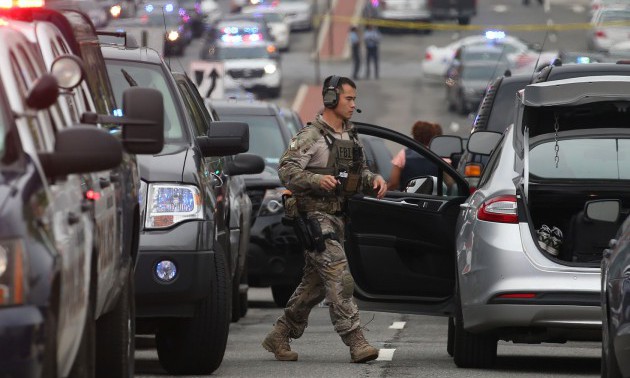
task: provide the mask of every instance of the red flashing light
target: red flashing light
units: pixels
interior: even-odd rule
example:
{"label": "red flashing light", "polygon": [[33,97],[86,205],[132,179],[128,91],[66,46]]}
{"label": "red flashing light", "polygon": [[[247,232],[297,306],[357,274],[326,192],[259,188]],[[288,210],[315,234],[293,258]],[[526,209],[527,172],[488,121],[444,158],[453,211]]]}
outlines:
{"label": "red flashing light", "polygon": [[85,197],[90,200],[97,201],[99,200],[101,196],[99,192],[89,189],[85,194]]}
{"label": "red flashing light", "polygon": [[518,223],[516,196],[512,195],[508,195],[506,196],[500,196],[492,198],[484,202],[477,212],[477,218],[485,221],[501,223]]}
{"label": "red flashing light", "polygon": [[501,299],[532,299],[536,297],[536,293],[510,293],[506,294],[502,294],[497,296],[496,298]]}
{"label": "red flashing light", "polygon": [[25,8],[40,8],[44,7],[44,0],[0,0],[0,9]]}

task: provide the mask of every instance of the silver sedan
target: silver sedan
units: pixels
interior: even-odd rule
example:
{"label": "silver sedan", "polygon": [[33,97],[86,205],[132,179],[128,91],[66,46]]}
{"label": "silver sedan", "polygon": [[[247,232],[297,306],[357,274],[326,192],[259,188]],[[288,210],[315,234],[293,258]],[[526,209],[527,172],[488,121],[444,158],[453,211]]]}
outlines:
{"label": "silver sedan", "polygon": [[594,14],[591,20],[591,27],[587,32],[587,43],[590,50],[597,51],[608,51],[610,47],[620,42],[627,41],[630,37],[630,7],[622,6],[610,6],[601,8]]}

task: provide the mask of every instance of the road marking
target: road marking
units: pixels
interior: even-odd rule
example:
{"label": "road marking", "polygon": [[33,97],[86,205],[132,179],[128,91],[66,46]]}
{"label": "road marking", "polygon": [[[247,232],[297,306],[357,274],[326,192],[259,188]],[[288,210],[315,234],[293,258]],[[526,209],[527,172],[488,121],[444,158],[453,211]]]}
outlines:
{"label": "road marking", "polygon": [[306,95],[308,91],[308,85],[305,84],[301,84],[299,88],[293,103],[292,106],[292,110],[293,110],[299,113],[302,107]]}
{"label": "road marking", "polygon": [[375,360],[380,361],[392,361],[394,353],[396,349],[395,348],[393,349],[379,349],[379,354],[377,359]]}
{"label": "road marking", "polygon": [[497,5],[492,9],[497,13],[505,13],[508,9],[509,8],[505,5]]}
{"label": "road marking", "polygon": [[389,325],[389,329],[403,329],[406,323],[407,322],[401,321],[395,321],[397,322],[393,322],[393,323],[390,327]]}

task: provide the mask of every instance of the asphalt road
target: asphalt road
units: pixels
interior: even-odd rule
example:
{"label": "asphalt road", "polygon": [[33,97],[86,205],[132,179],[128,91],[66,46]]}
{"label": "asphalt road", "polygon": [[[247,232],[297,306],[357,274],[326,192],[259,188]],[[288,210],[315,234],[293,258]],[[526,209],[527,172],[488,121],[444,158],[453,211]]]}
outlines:
{"label": "asphalt road", "polygon": [[[397,377],[401,376],[426,377],[554,377],[599,376],[600,343],[582,343],[527,345],[500,342],[497,366],[491,370],[457,369],[446,351],[446,319],[411,315],[363,312],[362,321],[368,327],[367,339],[383,351],[382,360],[363,365],[351,364],[347,349],[333,330],[326,308],[314,308],[306,335],[290,344],[300,355],[298,362],[275,362],[272,355],[262,349],[260,343],[281,311],[274,307],[269,289],[250,289],[250,310],[246,317],[231,325],[228,346],[222,365],[213,375],[224,377],[323,377]],[[448,31],[436,31],[429,35],[410,33],[384,34],[381,46],[381,80],[358,80],[358,102],[364,113],[355,116],[355,120],[383,125],[407,134],[416,119],[441,122],[446,134],[468,135],[473,115],[466,117],[447,112],[443,83],[424,80],[420,65],[425,48],[432,44],[441,46],[466,34],[479,33],[475,31],[459,33]],[[586,22],[589,4],[587,0],[551,0],[548,11],[534,2],[528,7],[522,6],[520,1],[478,0],[478,17],[472,20],[474,25],[556,24]],[[291,106],[301,84],[314,85],[329,74],[350,75],[350,61],[321,62],[318,68],[313,57],[314,37],[312,33],[293,33],[291,50],[282,57],[283,79],[283,97],[274,101]],[[524,39],[544,45],[544,50],[586,50],[585,30],[573,30],[554,34],[541,31],[518,31],[511,33]],[[136,369],[138,377],[161,377],[167,375],[160,367],[151,339],[139,339],[136,355]],[[185,70],[191,61],[198,58],[201,41],[197,40],[190,45],[184,57],[172,60],[171,65],[175,70]]]}

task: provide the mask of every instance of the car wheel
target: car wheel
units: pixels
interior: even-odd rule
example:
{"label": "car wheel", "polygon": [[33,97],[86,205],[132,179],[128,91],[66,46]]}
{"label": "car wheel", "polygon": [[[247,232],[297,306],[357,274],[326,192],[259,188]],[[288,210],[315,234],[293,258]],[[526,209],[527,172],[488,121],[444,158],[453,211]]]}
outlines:
{"label": "car wheel", "polygon": [[458,24],[461,25],[469,25],[470,23],[470,18],[468,17],[459,17],[458,20]]}
{"label": "car wheel", "polygon": [[[248,311],[248,289],[246,291],[239,293],[239,301],[240,317],[245,317]],[[248,276],[247,263],[245,263],[243,270],[241,274],[241,285],[244,285],[248,286]]]}
{"label": "car wheel", "polygon": [[215,265],[211,293],[197,304],[193,318],[163,320],[158,326],[156,337],[156,343],[159,361],[165,370],[170,374],[180,374],[199,375],[211,374],[220,366],[225,352],[228,335],[230,319],[230,287],[227,276],[227,269],[225,257],[221,250],[217,250],[215,254]]}
{"label": "car wheel", "polygon": [[455,329],[455,325],[454,318],[449,316],[448,321],[447,342],[447,352],[452,358],[454,354],[454,349]]}
{"label": "car wheel", "polygon": [[126,284],[123,287],[119,297],[118,303],[112,311],[102,316],[97,320],[96,327],[98,344],[96,348],[96,371],[97,377],[133,377],[134,373],[135,349],[135,301],[134,278],[133,270],[130,266]]}
{"label": "car wheel", "polygon": [[620,378],[622,377],[616,356],[612,337],[611,337],[609,325],[609,316],[608,319],[604,319],[602,323],[602,347],[601,370],[601,377],[606,378]]}
{"label": "car wheel", "polygon": [[281,308],[284,308],[293,293],[297,287],[297,285],[284,284],[280,285],[275,285],[271,286],[273,299],[277,306]]}
{"label": "car wheel", "polygon": [[464,329],[462,307],[458,289],[455,295],[456,301],[456,311],[453,355],[455,364],[461,368],[489,368],[493,366],[495,362],[497,354],[497,338],[491,335],[472,334]]}
{"label": "car wheel", "polygon": [[239,273],[237,267],[237,273],[233,280],[232,287],[232,296],[231,305],[232,303],[231,312],[231,322],[237,322],[241,317],[240,313],[241,313],[240,307],[241,303],[240,298],[240,286],[241,278],[243,273],[241,272]]}
{"label": "car wheel", "polygon": [[43,378],[57,378],[57,319],[58,315],[57,310],[57,288],[55,284],[53,284],[55,296],[51,299],[50,303],[51,303],[46,312],[45,329],[45,344],[42,375]]}
{"label": "car wheel", "polygon": [[96,333],[92,302],[89,300],[88,305],[83,333],[79,348],[69,375],[67,376],[70,378],[87,378],[95,376],[95,341]]}

